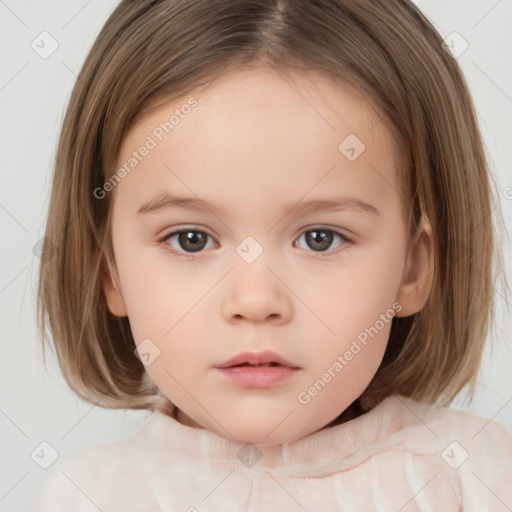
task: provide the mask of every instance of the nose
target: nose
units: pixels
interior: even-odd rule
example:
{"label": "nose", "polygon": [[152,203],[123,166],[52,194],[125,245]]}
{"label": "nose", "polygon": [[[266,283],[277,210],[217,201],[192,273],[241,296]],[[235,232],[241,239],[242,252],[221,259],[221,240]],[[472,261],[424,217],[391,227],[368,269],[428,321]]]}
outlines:
{"label": "nose", "polygon": [[251,264],[243,262],[238,262],[226,278],[227,279],[222,306],[222,316],[229,323],[235,324],[245,321],[256,323],[266,322],[274,324],[282,324],[290,321],[292,314],[291,292],[283,280],[276,276],[277,272],[267,266],[266,262],[258,261]]}

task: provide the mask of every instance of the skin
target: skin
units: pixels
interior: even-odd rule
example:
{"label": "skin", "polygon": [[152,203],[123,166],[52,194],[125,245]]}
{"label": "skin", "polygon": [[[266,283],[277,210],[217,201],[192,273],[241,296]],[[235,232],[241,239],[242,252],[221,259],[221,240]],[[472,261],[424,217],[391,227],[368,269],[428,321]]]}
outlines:
{"label": "skin", "polygon": [[[350,347],[353,340],[395,304],[400,304],[397,316],[407,316],[420,310],[429,294],[433,264],[431,229],[425,222],[407,247],[406,222],[402,215],[397,170],[402,165],[392,135],[381,115],[354,90],[314,73],[293,74],[293,80],[267,67],[254,67],[228,72],[207,86],[154,111],[133,128],[124,141],[118,165],[127,161],[157,126],[194,96],[199,102],[114,189],[112,220],[113,247],[119,282],[106,273],[102,284],[112,315],[128,316],[136,345],[148,337],[161,353],[146,369],[152,380],[179,409],[178,420],[187,425],[207,429],[235,442],[265,445],[292,442],[327,426],[364,392],[382,360],[392,322],[388,322],[307,405],[299,402],[298,394],[309,389]],[[259,352],[268,348],[302,368],[289,379],[272,388],[241,388],[225,380],[213,366],[243,351]],[[331,210],[303,215],[284,214],[283,205],[336,196],[356,198],[374,206],[380,212]],[[138,207],[164,190],[224,206],[225,212],[166,209],[138,215]],[[189,228],[210,235],[200,252],[193,252],[176,237],[159,240],[172,231]],[[365,143],[366,149],[351,163],[337,147],[351,133]],[[250,264],[240,257],[236,247],[248,236],[252,236],[264,252]],[[333,242],[322,250],[305,231],[320,227],[332,229]]]}

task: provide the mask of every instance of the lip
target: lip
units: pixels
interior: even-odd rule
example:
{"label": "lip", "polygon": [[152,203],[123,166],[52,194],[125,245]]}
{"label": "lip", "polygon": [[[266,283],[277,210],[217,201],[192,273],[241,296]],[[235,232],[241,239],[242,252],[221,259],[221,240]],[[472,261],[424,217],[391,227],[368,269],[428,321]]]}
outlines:
{"label": "lip", "polygon": [[300,367],[269,350],[261,352],[245,352],[238,354],[224,362],[214,366],[216,368],[228,368],[246,363],[251,364],[257,364],[276,363],[282,366],[291,368],[292,369],[299,369]]}
{"label": "lip", "polygon": [[[241,387],[266,388],[274,386],[296,374],[300,367],[271,351],[258,352],[260,353],[248,352],[241,353],[218,365],[214,366],[227,380]],[[262,366],[238,366],[245,363]],[[268,363],[276,363],[276,366],[263,366]]]}
{"label": "lip", "polygon": [[252,367],[236,366],[224,368],[217,368],[224,378],[234,384],[242,387],[255,388],[268,388],[276,385],[286,380],[291,377],[299,371],[299,369],[279,365],[271,367]]}

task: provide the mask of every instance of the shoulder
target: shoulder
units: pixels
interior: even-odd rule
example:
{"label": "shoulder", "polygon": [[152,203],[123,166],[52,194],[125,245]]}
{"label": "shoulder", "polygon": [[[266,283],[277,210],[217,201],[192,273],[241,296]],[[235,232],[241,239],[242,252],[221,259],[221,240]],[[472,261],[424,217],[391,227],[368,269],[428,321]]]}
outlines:
{"label": "shoulder", "polygon": [[450,482],[451,488],[455,485],[464,510],[511,510],[512,503],[512,438],[504,427],[495,421],[458,409],[421,403],[405,397],[397,395],[388,398],[380,404],[385,417],[389,418],[382,421],[388,432],[387,442],[406,456],[410,473],[414,475],[420,475],[431,488],[442,487],[441,481]]}
{"label": "shoulder", "polygon": [[84,450],[59,462],[51,471],[44,484],[37,503],[37,512],[62,512],[71,510],[78,512],[122,510],[127,512],[145,510],[151,512],[159,510],[155,505],[151,508],[153,498],[147,487],[146,479],[141,478],[139,460],[141,459],[135,438],[102,445]]}
{"label": "shoulder", "polygon": [[[503,429],[506,434],[506,429],[498,423],[492,419],[485,418],[458,408],[442,406],[435,404],[429,404],[417,401],[401,395],[392,395],[383,400],[374,410],[381,409],[386,416],[392,413],[397,420],[398,424],[405,426],[411,426],[415,423],[422,424],[426,422],[435,424],[439,427],[448,428],[455,426],[453,425],[465,426],[469,429],[475,427],[479,429],[485,425],[490,425],[490,429],[494,428]],[[412,421],[415,417],[416,421]]]}
{"label": "shoulder", "polygon": [[441,442],[448,441],[459,441],[464,443],[468,448],[488,450],[496,446],[496,442],[500,441],[505,452],[512,449],[512,438],[505,428],[497,422],[460,409],[422,403],[399,395],[395,395],[386,399],[389,410],[393,413],[398,431],[406,431],[414,439],[429,438],[437,439]]}

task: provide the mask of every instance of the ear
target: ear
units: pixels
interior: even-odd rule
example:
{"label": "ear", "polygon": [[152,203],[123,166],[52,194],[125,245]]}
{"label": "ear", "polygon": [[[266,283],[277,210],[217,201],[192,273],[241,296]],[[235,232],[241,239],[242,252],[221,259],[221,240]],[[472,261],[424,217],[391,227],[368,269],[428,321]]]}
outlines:
{"label": "ear", "polygon": [[415,236],[411,239],[405,264],[403,276],[397,296],[397,302],[401,304],[403,308],[395,316],[402,317],[409,316],[420,311],[423,307],[427,300],[433,283],[434,265],[434,252],[432,230],[429,221],[423,216]]}
{"label": "ear", "polygon": [[[127,317],[127,312],[126,306],[122,296],[118,282],[113,280],[111,272],[107,262],[104,259],[101,272],[101,283],[104,294],[105,295],[110,312],[116,316],[121,317]],[[117,278],[117,273],[114,274]]]}

